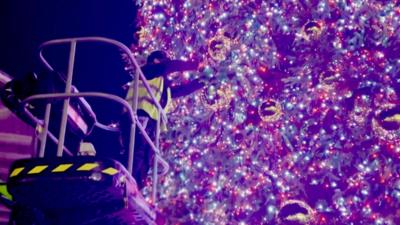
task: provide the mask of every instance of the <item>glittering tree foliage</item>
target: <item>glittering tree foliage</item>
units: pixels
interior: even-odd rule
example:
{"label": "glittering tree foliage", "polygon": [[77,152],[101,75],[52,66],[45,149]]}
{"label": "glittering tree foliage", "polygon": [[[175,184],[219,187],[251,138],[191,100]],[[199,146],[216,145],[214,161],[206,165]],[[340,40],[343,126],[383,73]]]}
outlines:
{"label": "glittering tree foliage", "polygon": [[398,1],[292,0],[271,1],[255,0],[151,0],[139,2],[141,23],[140,40],[135,50],[137,55],[144,57],[154,50],[165,50],[172,58],[202,62],[206,66],[202,70],[170,75],[175,85],[195,79],[202,79],[207,84],[203,90],[186,97],[175,100],[169,115],[170,128],[163,136],[163,151],[173,170],[162,181],[159,206],[170,224],[343,224],[400,224],[400,108],[399,104],[400,84],[400,5]]}

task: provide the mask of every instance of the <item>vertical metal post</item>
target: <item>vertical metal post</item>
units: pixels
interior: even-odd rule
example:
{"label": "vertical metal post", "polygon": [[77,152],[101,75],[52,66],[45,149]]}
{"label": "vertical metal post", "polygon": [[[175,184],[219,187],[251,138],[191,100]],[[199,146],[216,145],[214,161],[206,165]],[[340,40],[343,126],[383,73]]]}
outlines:
{"label": "vertical metal post", "polygon": [[44,157],[46,144],[47,140],[48,130],[50,120],[51,104],[52,103],[47,103],[46,106],[45,114],[44,116],[43,131],[41,131],[40,136],[40,142],[39,157],[42,158]]}
{"label": "vertical metal post", "polygon": [[133,171],[134,151],[135,143],[136,121],[136,118],[134,118],[134,120],[132,124],[131,123],[130,136],[129,148],[128,165],[128,171],[131,175]]}
{"label": "vertical metal post", "polygon": [[138,99],[138,92],[140,79],[139,81],[140,74],[139,73],[140,68],[136,68],[136,71],[133,86],[133,92],[132,105],[132,109],[135,115],[137,115]]}
{"label": "vertical metal post", "polygon": [[[59,142],[57,148],[57,156],[62,157],[65,138],[66,129],[67,121],[67,111],[69,106],[70,98],[66,98],[64,101],[63,108],[62,116],[61,120],[59,138]],[[67,75],[65,94],[70,94],[71,92],[72,81],[73,75],[75,56],[76,48],[76,40],[72,40],[70,48],[69,61]]]}
{"label": "vertical metal post", "polygon": [[134,114],[134,117],[131,125],[130,136],[129,152],[128,163],[128,171],[131,175],[133,171],[133,169],[134,153],[136,132],[136,123],[140,121],[137,121],[137,113],[138,97],[139,77],[139,69],[141,68],[137,68],[133,85],[132,107],[132,110]]}
{"label": "vertical metal post", "polygon": [[31,144],[31,145],[33,149],[33,151],[31,155],[33,157],[39,157],[39,151],[40,145],[39,147],[40,139],[39,135],[36,130],[35,131],[35,132],[33,136],[33,140]]}
{"label": "vertical metal post", "polygon": [[157,126],[156,130],[155,145],[158,151],[156,151],[154,156],[153,175],[153,183],[152,198],[153,204],[155,204],[157,200],[157,195],[158,177],[158,154],[160,150],[160,145],[159,141],[160,133],[161,113],[161,112],[159,109],[158,115]]}

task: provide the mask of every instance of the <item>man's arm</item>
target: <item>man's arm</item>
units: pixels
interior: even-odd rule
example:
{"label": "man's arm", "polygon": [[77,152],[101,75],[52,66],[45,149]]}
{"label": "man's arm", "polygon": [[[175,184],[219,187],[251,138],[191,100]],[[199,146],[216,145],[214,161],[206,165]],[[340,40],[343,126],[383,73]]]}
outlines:
{"label": "man's arm", "polygon": [[154,64],[147,64],[142,67],[141,68],[146,78],[150,80],[151,79],[161,76],[166,76],[171,73],[180,71],[197,70],[199,63],[197,62],[188,61],[174,60],[169,60]]}
{"label": "man's arm", "polygon": [[204,83],[202,83],[198,80],[195,80],[188,83],[177,86],[169,87],[171,88],[171,92],[172,98],[176,98],[188,95],[204,87]]}

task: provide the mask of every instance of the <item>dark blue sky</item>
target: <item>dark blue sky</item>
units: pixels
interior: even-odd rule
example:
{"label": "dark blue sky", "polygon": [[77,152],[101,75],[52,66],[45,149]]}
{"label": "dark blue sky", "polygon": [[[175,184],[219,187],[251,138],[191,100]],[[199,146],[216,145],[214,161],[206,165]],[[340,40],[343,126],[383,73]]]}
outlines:
{"label": "dark blue sky", "polygon": [[37,66],[35,60],[38,45],[44,41],[56,38],[79,36],[103,36],[116,39],[128,45],[133,41],[132,37],[135,29],[135,24],[136,10],[133,0],[33,0],[0,0],[0,69],[5,71],[14,76],[18,76],[32,70]]}
{"label": "dark blue sky", "polygon": [[[58,38],[86,36],[101,36],[115,39],[129,46],[134,41],[133,37],[135,30],[136,7],[133,0],[0,0],[0,69],[15,77],[21,77],[34,70],[39,75],[46,74],[38,60],[38,46],[45,41]],[[124,64],[121,60],[120,52],[113,48],[97,44],[78,44],[73,83],[80,91],[97,91],[115,94],[121,97],[125,97],[125,92],[121,87],[132,78],[124,70]],[[68,54],[68,46],[53,48],[45,52],[45,56],[61,75],[66,73]],[[98,117],[103,122],[108,122],[122,111],[118,106],[107,102],[90,99],[91,104],[98,112]]]}

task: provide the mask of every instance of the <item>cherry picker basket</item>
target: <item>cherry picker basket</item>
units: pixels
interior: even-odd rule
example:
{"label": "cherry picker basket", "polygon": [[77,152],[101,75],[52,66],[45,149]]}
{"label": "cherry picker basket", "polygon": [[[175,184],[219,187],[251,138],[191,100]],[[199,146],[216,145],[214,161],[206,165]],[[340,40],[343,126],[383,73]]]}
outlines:
{"label": "cherry picker basket", "polygon": [[[12,194],[15,204],[12,214],[11,222],[15,224],[136,224],[155,224],[156,217],[155,206],[158,176],[166,174],[169,168],[167,162],[161,157],[158,144],[161,119],[165,120],[166,116],[160,105],[156,100],[138,64],[126,46],[116,40],[98,37],[85,37],[53,40],[42,44],[40,54],[41,60],[50,71],[55,71],[43,56],[42,49],[48,46],[70,44],[70,50],[68,72],[66,78],[65,93],[48,93],[33,95],[20,102],[25,114],[40,130],[38,137],[40,144],[37,158],[18,160],[13,163],[10,169],[8,184],[8,190]],[[134,97],[131,104],[117,96],[105,93],[95,92],[79,92],[72,84],[74,61],[75,54],[78,43],[101,42],[114,46],[127,55],[132,65],[136,66],[136,74],[134,78]],[[75,132],[86,133],[95,126],[102,129],[113,131],[115,127],[98,122],[86,98],[100,98],[118,103],[128,112],[131,123],[128,164],[126,169],[120,162],[111,159],[88,156],[75,156],[73,151],[68,150],[64,144],[67,130],[73,127]],[[136,128],[138,128],[149,144],[154,152],[153,182],[151,204],[142,196],[132,175]],[[143,83],[159,110],[159,119],[157,127],[157,134],[155,142],[150,138],[136,114],[138,97],[138,86],[139,78]],[[59,137],[55,137],[49,128],[52,105],[58,101],[63,101]],[[44,118],[39,119],[30,111],[28,106],[35,101],[41,101],[45,103]],[[47,137],[57,144],[57,157],[44,157],[46,149]],[[64,156],[65,152],[73,156]],[[163,166],[159,172],[158,168],[159,165]]]}

